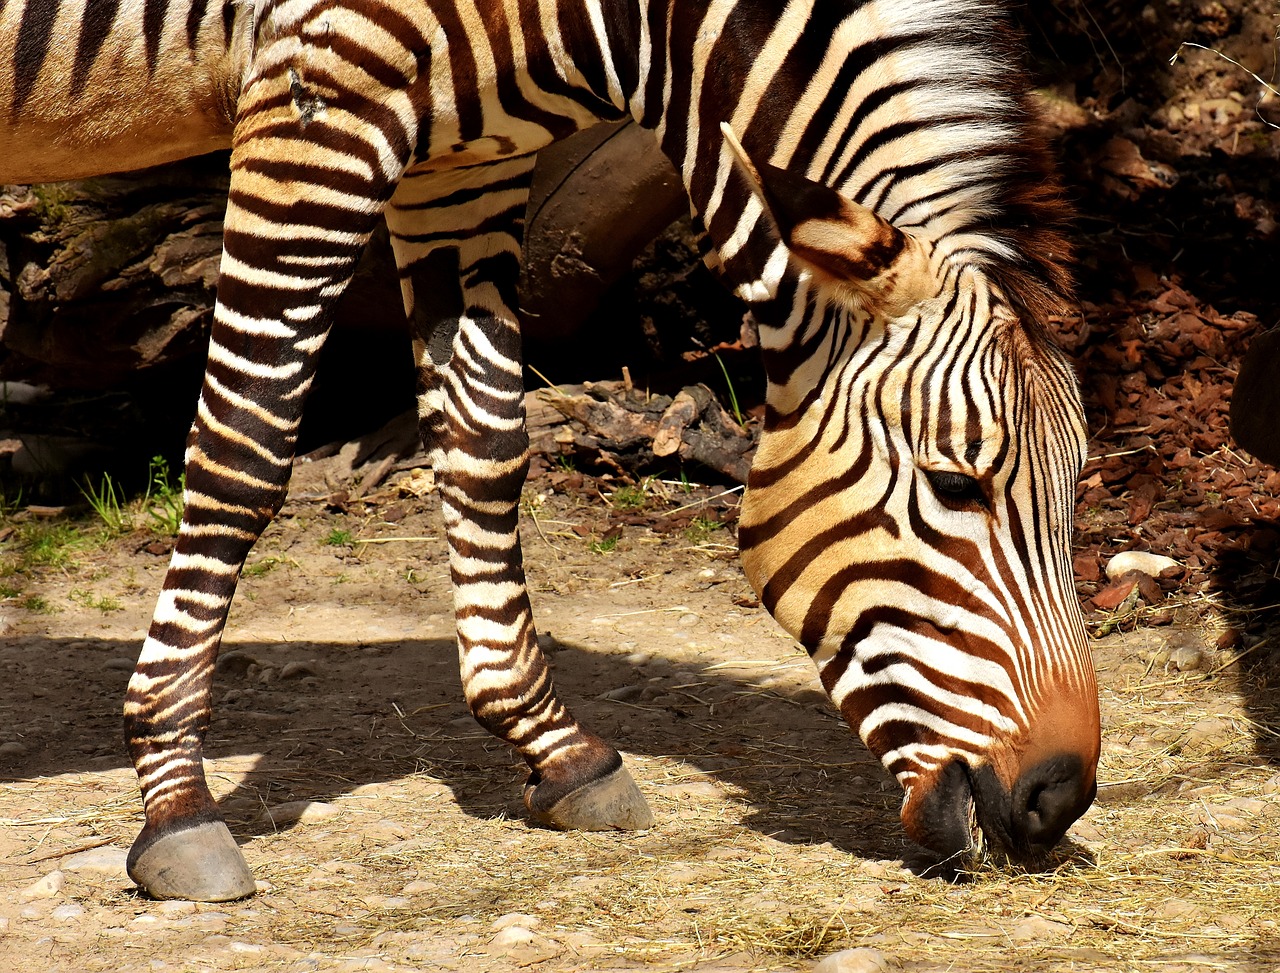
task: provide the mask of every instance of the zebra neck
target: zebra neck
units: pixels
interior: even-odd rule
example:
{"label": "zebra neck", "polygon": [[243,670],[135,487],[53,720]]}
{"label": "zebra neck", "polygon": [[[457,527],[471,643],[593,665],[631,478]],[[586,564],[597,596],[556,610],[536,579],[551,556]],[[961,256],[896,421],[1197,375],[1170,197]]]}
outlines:
{"label": "zebra neck", "polygon": [[719,126],[726,120],[752,158],[832,187],[925,242],[941,266],[954,261],[993,266],[997,277],[1012,268],[1042,280],[1051,291],[1066,286],[1065,247],[1056,229],[1063,221],[1044,141],[1033,131],[1004,6],[997,0],[715,0],[700,5],[664,0],[635,0],[624,20],[635,33],[621,61],[617,46],[608,50],[633,117],[654,132],[679,171],[711,244],[709,261],[749,303],[773,303],[789,268],[773,227],[735,167]]}

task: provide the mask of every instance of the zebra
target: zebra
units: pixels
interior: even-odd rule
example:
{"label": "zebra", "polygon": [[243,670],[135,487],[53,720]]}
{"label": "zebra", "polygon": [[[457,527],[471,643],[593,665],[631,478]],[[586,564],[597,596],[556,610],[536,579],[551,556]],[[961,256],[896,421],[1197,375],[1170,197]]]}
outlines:
{"label": "zebra", "polygon": [[1069,561],[1073,495],[1085,448],[1083,412],[1072,368],[1048,337],[1047,317],[1068,298],[1070,256],[1047,148],[1034,128],[1014,30],[1000,0],[237,0],[12,0],[0,4],[0,182],[46,182],[145,167],[229,146],[231,177],[218,291],[204,381],[186,450],[183,524],[125,700],[125,739],[139,779],[146,821],[129,854],[129,874],[150,896],[218,901],[251,895],[254,879],[218,811],[201,769],[213,670],[232,594],[249,550],[284,501],[300,416],[333,306],[379,218],[389,226],[416,357],[421,434],[440,481],[465,697],[477,721],[518,750],[530,767],[523,799],[534,821],[565,829],[648,829],[654,818],[616,750],[575,718],[557,695],[533,625],[516,522],[527,462],[516,285],[529,179],[539,148],[601,120],[635,119],[678,167],[704,239],[706,263],[748,304],[758,323],[767,383],[763,432],[740,518],[741,564],[767,609],[808,651],[836,708],[902,787],[904,832],[945,860],[982,843],[1023,859],[1054,845],[1094,798],[1100,741],[1097,689]]}

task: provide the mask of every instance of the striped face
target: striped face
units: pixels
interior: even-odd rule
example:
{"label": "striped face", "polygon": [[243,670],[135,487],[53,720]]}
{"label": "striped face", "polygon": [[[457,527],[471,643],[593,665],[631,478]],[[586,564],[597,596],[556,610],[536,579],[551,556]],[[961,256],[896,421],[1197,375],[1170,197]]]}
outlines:
{"label": "striped face", "polygon": [[902,820],[912,838],[946,856],[971,847],[975,820],[990,843],[1018,857],[1055,843],[1093,799],[1099,743],[1097,691],[1069,562],[1074,483],[1084,459],[1083,412],[1071,368],[1045,337],[1020,317],[980,266],[935,262],[928,247],[836,194],[780,172],[750,173],[790,252],[796,292],[787,323],[761,330],[770,374],[768,421],[749,482],[740,535],[744,569],[770,611],[811,653],[835,705],[905,789]]}

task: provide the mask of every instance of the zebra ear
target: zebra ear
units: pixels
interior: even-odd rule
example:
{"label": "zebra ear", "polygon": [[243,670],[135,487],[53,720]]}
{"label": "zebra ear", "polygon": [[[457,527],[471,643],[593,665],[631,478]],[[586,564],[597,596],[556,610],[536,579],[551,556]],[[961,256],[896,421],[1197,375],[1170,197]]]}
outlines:
{"label": "zebra ear", "polygon": [[721,129],[744,175],[763,204],[793,257],[830,283],[853,291],[862,301],[889,315],[899,315],[936,292],[927,255],[918,240],[830,187],[770,165],[755,165],[726,123]]}

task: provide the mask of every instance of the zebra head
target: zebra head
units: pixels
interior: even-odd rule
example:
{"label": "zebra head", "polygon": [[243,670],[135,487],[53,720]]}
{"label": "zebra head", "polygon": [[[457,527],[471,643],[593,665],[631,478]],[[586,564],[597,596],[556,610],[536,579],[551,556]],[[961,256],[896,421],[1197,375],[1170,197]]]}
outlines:
{"label": "zebra head", "polygon": [[905,789],[901,818],[910,837],[947,858],[985,842],[1019,859],[1052,846],[1093,800],[1100,741],[1097,689],[1071,570],[1070,545],[1075,484],[1085,455],[1083,411],[1073,371],[1056,347],[1000,282],[999,270],[954,245],[944,248],[902,231],[830,188],[748,160],[728,133],[738,160],[785,245],[789,267],[760,328],[769,381],[765,430],[750,477],[739,530],[744,570],[769,611],[812,654],[827,692],[848,722]]}

